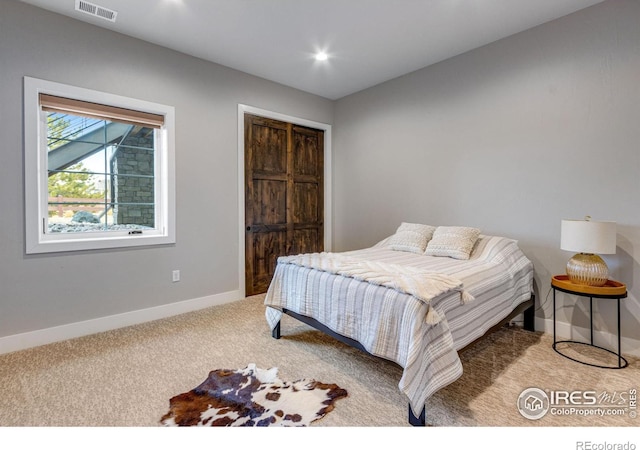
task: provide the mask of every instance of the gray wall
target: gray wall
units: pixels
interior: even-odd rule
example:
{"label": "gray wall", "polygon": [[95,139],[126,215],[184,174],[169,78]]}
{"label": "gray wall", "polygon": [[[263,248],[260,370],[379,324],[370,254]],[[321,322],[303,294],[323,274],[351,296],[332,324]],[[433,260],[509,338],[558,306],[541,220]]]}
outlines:
{"label": "gray wall", "polygon": [[[392,233],[402,220],[438,225],[466,225],[479,227],[484,233],[515,237],[535,265],[538,299],[544,306],[537,311],[538,320],[552,317],[549,277],[562,272],[571,253],[559,250],[561,220],[591,215],[594,220],[612,220],[618,222],[617,255],[604,256],[612,271],[612,277],[626,283],[631,296],[623,302],[623,337],[640,339],[640,267],[640,173],[640,2],[633,0],[612,0],[336,101],[334,131],[334,250],[347,250],[369,245]],[[561,297],[560,319],[588,328],[583,308],[573,309],[575,298]],[[597,304],[596,327],[616,333],[615,304]]]}
{"label": "gray wall", "polygon": [[[333,103],[327,100],[58,15],[12,0],[0,0],[0,193],[0,337],[58,326],[233,291],[239,288],[238,257],[238,217],[237,120],[239,103],[331,125],[333,118]],[[165,247],[26,256],[24,246],[22,85],[24,75],[175,106],[176,116],[177,244]],[[181,282],[171,283],[172,269],[181,269]]]}

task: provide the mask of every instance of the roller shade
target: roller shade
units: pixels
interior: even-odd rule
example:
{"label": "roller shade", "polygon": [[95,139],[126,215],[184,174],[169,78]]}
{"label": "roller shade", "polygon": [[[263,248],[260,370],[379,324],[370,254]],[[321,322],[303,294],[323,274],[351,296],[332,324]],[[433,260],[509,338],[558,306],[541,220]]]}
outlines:
{"label": "roller shade", "polygon": [[164,116],[161,115],[95,103],[40,93],[39,98],[40,105],[43,111],[61,113],[100,119],[116,122],[137,125],[153,128],[161,128],[164,124]]}

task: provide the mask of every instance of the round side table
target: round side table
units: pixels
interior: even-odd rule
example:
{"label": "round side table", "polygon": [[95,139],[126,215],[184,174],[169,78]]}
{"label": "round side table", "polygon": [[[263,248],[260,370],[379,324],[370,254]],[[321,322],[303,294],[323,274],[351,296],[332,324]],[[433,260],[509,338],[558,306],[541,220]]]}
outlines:
{"label": "round side table", "polygon": [[[553,349],[559,354],[567,358],[580,363],[594,367],[613,369],[620,369],[628,366],[628,362],[621,354],[620,311],[620,300],[627,297],[627,290],[625,284],[612,280],[608,280],[606,284],[600,287],[579,285],[571,282],[566,275],[557,275],[552,277],[551,284],[553,291]],[[581,297],[589,297],[590,335],[590,342],[583,342],[572,340],[564,340],[558,341],[556,338],[556,291],[558,291]],[[617,353],[611,350],[593,344],[593,298],[600,299],[615,299],[617,302],[617,342],[618,346]],[[556,345],[561,343],[572,343],[584,345],[596,348],[612,354],[618,356],[618,364],[609,366],[594,364],[576,359],[561,352]]]}

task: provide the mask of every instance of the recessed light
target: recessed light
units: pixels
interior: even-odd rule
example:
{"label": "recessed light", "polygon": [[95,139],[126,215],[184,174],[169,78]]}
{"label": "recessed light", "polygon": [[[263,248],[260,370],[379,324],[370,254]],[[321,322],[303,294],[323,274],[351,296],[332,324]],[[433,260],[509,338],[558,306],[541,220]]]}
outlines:
{"label": "recessed light", "polygon": [[317,53],[316,52],[315,59],[318,61],[324,61],[328,59],[328,57],[327,53],[321,51]]}

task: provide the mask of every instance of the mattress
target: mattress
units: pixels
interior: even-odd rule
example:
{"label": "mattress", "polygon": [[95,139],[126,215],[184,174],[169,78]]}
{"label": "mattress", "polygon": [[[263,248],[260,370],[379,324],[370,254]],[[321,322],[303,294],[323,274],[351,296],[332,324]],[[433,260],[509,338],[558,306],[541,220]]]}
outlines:
{"label": "mattress", "polygon": [[[505,237],[480,235],[468,260],[429,256],[390,249],[384,240],[370,248],[339,253],[353,260],[371,261],[392,266],[400,266],[429,273],[443,274],[460,281],[473,301],[461,301],[460,290],[448,290],[426,301],[402,290],[325,270],[292,263],[290,258],[279,258],[274,275],[265,299],[267,321],[272,329],[279,323],[283,308],[316,320],[335,332],[357,341],[371,354],[393,361],[404,369],[399,388],[407,397],[414,414],[419,415],[427,399],[441,388],[451,383],[461,376],[463,370],[458,351],[485,334],[488,330],[506,317],[520,304],[532,297],[533,265],[520,249],[516,241]],[[440,319],[436,322],[426,320],[431,307]]]}

